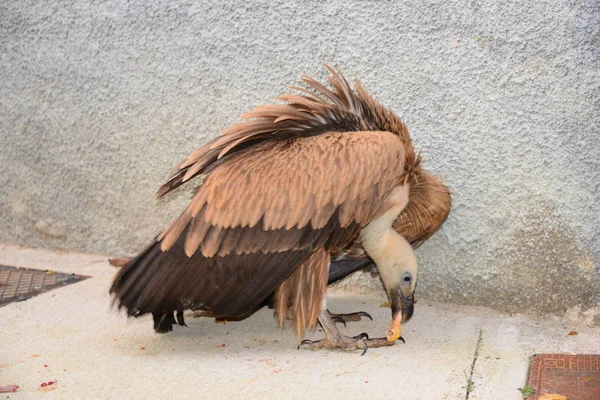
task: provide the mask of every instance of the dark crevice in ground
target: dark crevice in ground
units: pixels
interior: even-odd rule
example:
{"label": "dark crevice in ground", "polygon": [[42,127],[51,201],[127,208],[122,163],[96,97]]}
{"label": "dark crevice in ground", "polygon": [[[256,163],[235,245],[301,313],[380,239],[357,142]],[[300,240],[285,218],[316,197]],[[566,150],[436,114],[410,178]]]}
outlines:
{"label": "dark crevice in ground", "polygon": [[473,381],[473,377],[476,363],[478,358],[482,343],[482,330],[480,328],[478,338],[475,349],[474,355],[469,374],[467,380],[465,400],[468,400],[473,389],[474,382]]}

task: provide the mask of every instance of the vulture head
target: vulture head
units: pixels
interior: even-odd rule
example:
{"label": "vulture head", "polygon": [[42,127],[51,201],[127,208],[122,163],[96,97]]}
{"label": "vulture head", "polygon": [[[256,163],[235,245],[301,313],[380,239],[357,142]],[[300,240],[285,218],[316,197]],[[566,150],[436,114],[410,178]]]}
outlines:
{"label": "vulture head", "polygon": [[386,334],[387,339],[392,342],[400,337],[401,330],[400,325],[410,319],[414,310],[414,293],[416,286],[418,269],[416,256],[410,243],[393,228],[393,224],[397,217],[407,205],[409,201],[410,183],[395,188],[375,215],[373,220],[361,232],[362,245],[376,265],[390,300],[392,312],[392,322]]}

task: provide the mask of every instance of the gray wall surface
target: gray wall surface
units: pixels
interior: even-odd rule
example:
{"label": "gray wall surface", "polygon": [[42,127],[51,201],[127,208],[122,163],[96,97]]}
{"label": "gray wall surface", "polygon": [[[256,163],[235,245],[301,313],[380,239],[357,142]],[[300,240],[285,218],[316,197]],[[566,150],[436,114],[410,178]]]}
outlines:
{"label": "gray wall surface", "polygon": [[[421,272],[418,295],[430,299],[492,306],[501,310],[562,313],[573,307],[600,312],[600,7],[598,1],[332,1],[328,2],[234,1],[60,1],[3,0],[0,8],[0,241],[32,246],[123,255],[137,252],[186,205],[194,185],[158,202],[152,196],[172,166],[247,111],[283,93],[304,73],[323,79],[322,61],[338,67],[348,76],[359,76],[366,88],[407,123],[427,169],[442,176],[453,191],[453,210],[444,228],[418,250]],[[367,274],[353,280],[368,286]]]}

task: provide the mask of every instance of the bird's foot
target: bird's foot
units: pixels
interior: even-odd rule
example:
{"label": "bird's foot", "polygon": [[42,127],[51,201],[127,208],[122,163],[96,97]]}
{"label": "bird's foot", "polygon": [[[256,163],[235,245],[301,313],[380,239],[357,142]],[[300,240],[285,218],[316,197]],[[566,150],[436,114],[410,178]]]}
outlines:
{"label": "bird's foot", "polygon": [[366,312],[362,311],[358,311],[360,312],[356,312],[344,314],[329,313],[332,320],[335,322],[343,323],[345,327],[347,322],[360,321],[363,317],[368,318],[373,321],[372,316]]}
{"label": "bird's foot", "polygon": [[[331,314],[328,310],[323,310],[319,317],[319,322],[322,327],[325,334],[325,338],[317,341],[306,339],[301,342],[298,348],[303,345],[307,345],[309,349],[314,350],[324,348],[348,350],[363,350],[362,354],[363,356],[370,347],[374,348],[393,345],[394,341],[389,341],[385,338],[378,338],[370,339],[367,333],[362,333],[353,337],[346,336],[340,333]],[[404,341],[401,337],[400,340]]]}
{"label": "bird's foot", "polygon": [[395,342],[390,342],[385,338],[376,338],[370,339],[366,333],[362,333],[353,337],[346,336],[341,334],[333,336],[327,336],[323,339],[316,341],[306,339],[301,342],[299,346],[308,345],[308,349],[312,350],[316,350],[324,348],[335,349],[339,349],[348,351],[355,350],[362,350],[361,356],[367,352],[368,348],[373,348],[393,345]]}

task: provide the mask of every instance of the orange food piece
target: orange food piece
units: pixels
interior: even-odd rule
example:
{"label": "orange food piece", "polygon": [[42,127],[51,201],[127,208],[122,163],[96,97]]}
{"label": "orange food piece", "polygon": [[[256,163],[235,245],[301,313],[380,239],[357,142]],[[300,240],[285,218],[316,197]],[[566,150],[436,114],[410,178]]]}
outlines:
{"label": "orange food piece", "polygon": [[386,333],[386,337],[388,341],[393,342],[397,340],[400,336],[401,332],[401,327],[400,325],[393,322],[387,330]]}

